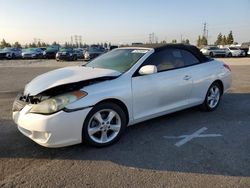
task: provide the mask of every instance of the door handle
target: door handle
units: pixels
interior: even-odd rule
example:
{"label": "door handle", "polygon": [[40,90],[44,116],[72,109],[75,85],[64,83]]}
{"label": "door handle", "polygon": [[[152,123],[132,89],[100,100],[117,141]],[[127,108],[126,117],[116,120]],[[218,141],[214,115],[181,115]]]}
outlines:
{"label": "door handle", "polygon": [[188,75],[185,75],[183,79],[186,80],[190,80],[192,77]]}

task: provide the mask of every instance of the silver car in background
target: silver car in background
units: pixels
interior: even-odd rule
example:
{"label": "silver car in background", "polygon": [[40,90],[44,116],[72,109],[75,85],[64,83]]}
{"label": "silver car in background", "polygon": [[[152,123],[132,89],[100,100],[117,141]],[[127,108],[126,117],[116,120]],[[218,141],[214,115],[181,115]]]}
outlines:
{"label": "silver car in background", "polygon": [[43,50],[39,48],[26,48],[28,49],[23,49],[22,54],[22,58],[25,59],[31,59],[42,58],[43,56]]}
{"label": "silver car in background", "polygon": [[195,106],[200,105],[205,111],[213,111],[218,107],[221,97],[231,87],[231,72],[229,67],[222,62],[207,58],[194,46],[184,45],[167,45],[159,47],[139,47],[117,48],[96,58],[84,66],[67,67],[55,70],[44,74],[37,77],[27,84],[24,90],[16,99],[13,105],[13,118],[20,132],[39,144],[46,147],[59,147],[71,145],[83,142],[99,147],[110,145],[119,140],[126,127],[146,120]]}
{"label": "silver car in background", "polygon": [[214,57],[220,56],[225,57],[227,56],[227,51],[225,49],[221,49],[215,46],[206,46],[208,47],[204,47],[200,50],[203,54],[203,55],[207,56]]}
{"label": "silver car in background", "polygon": [[4,58],[7,59],[13,59],[22,57],[21,52],[22,54],[22,50],[19,48],[6,47],[6,48],[1,49],[0,52],[0,59]]}
{"label": "silver car in background", "polygon": [[226,56],[229,57],[242,57],[246,55],[245,52],[245,51],[235,47],[226,47],[228,48],[224,48],[226,52]]}

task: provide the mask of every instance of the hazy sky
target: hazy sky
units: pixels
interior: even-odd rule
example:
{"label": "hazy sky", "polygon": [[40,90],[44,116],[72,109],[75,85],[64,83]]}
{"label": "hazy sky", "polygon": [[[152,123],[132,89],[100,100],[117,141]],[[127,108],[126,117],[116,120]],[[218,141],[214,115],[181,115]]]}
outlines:
{"label": "hazy sky", "polygon": [[190,39],[191,43],[196,43],[197,37],[202,34],[203,23],[207,21],[208,27],[209,42],[213,44],[219,32],[226,35],[232,30],[236,41],[240,43],[246,41],[250,41],[250,0],[152,0],[0,0],[1,7],[0,14],[0,39],[4,38],[8,42],[20,41],[23,44],[33,42],[34,38],[39,38],[45,42],[49,42],[56,41],[62,43],[66,41],[70,41],[70,36],[75,35],[81,35],[83,42],[89,43],[102,42],[124,43],[139,42],[145,42],[149,40],[149,33],[154,32],[159,41],[166,40],[169,42],[176,38],[178,42],[181,37]]}

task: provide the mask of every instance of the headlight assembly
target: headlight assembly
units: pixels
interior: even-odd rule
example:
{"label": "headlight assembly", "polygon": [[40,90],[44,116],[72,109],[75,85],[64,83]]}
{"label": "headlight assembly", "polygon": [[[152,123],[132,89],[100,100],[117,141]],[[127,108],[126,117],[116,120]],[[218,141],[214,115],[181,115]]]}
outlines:
{"label": "headlight assembly", "polygon": [[86,92],[82,91],[79,90],[79,91],[72,92],[56,96],[57,97],[53,97],[41,102],[42,103],[32,105],[32,107],[30,111],[30,113],[47,114],[51,114],[57,112],[61,110],[67,105],[78,100],[79,99],[86,96],[87,94]]}

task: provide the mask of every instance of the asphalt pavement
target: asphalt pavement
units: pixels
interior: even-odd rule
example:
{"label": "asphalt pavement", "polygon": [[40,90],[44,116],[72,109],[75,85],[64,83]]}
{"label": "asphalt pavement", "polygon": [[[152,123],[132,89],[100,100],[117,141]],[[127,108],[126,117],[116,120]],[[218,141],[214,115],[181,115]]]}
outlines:
{"label": "asphalt pavement", "polygon": [[[11,118],[11,110],[13,101],[18,92],[22,90],[25,84],[37,75],[58,68],[52,65],[48,66],[31,66],[27,65],[19,66],[4,66],[0,65],[0,187],[137,187],[228,187],[250,187],[250,64],[231,65],[233,76],[233,85],[229,93],[225,94],[217,110],[213,112],[202,112],[197,107],[157,118],[129,127],[119,142],[109,147],[103,148],[94,148],[83,144],[57,149],[49,149],[38,145],[20,133]],[[245,58],[241,61],[250,62],[250,58]]]}

